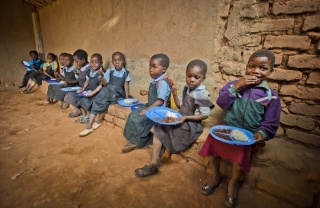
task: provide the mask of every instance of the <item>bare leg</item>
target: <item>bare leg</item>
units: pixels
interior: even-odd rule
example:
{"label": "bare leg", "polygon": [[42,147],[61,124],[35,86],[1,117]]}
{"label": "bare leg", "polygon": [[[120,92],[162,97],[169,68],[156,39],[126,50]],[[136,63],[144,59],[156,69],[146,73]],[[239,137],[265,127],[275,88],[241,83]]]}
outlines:
{"label": "bare leg", "polygon": [[213,169],[213,180],[210,186],[213,187],[219,183],[220,181],[220,157],[211,157],[213,158],[209,161],[212,163]]}
{"label": "bare leg", "polygon": [[92,125],[95,119],[96,115],[94,114],[90,114],[89,117],[89,121],[87,127],[87,129],[91,129],[92,127]]}
{"label": "bare leg", "polygon": [[238,194],[239,183],[244,173],[242,169],[237,163],[233,163],[233,168],[232,177],[229,182],[228,187],[228,196],[233,198],[237,198]]}
{"label": "bare leg", "polygon": [[85,109],[81,108],[80,109],[80,110],[83,116],[87,116],[87,111]]}
{"label": "bare leg", "polygon": [[154,135],[153,142],[153,150],[152,157],[150,163],[150,165],[156,165],[158,162],[160,155],[160,153],[162,148],[162,144]]}
{"label": "bare leg", "polygon": [[97,123],[100,124],[103,120],[107,111],[104,112],[97,115]]}

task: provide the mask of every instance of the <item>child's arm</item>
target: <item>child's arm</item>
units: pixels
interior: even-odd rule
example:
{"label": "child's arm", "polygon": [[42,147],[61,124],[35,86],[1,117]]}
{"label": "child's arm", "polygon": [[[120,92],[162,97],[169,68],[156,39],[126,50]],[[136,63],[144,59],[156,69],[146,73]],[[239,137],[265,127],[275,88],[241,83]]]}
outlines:
{"label": "child's arm", "polygon": [[102,88],[102,82],[100,82],[100,83],[95,89],[95,90],[87,94],[87,97],[91,97],[98,93]]}
{"label": "child's arm", "polygon": [[264,118],[261,123],[254,135],[254,139],[256,139],[258,143],[259,142],[264,140],[268,140],[273,138],[275,135],[277,131],[278,127],[280,123],[281,105],[280,100],[278,97],[273,100],[271,100],[267,108],[265,113]]}
{"label": "child's arm", "polygon": [[201,114],[195,114],[197,115],[184,116],[180,117],[179,120],[179,124],[181,124],[187,120],[194,121],[200,121],[204,120],[208,118],[209,117]]}
{"label": "child's arm", "polygon": [[44,74],[52,79],[54,79],[54,77],[47,73],[46,70],[43,70],[43,72]]}
{"label": "child's arm", "polygon": [[129,81],[125,81],[124,86],[125,96],[127,100],[129,97]]}
{"label": "child's arm", "polygon": [[176,106],[180,109],[180,104],[181,104],[177,94],[178,86],[174,84],[176,83],[172,82],[174,81],[170,79],[169,81],[170,83],[171,92],[173,96],[174,100]]}
{"label": "child's arm", "polygon": [[82,88],[83,89],[78,90],[77,93],[81,93],[81,92],[85,91],[85,90],[89,84],[89,79],[86,79],[86,80]]}
{"label": "child's arm", "polygon": [[103,69],[101,66],[100,69],[98,71],[99,75],[100,73],[102,85],[104,86],[108,85],[108,82],[106,77],[109,77],[110,75],[110,70],[109,70],[105,73],[104,74]]}
{"label": "child's arm", "polygon": [[151,106],[150,104],[148,108],[147,106],[147,108],[142,110],[139,114],[139,115],[143,115],[150,109],[154,107],[163,105],[164,101],[164,100],[158,98]]}
{"label": "child's arm", "polygon": [[59,73],[57,72],[54,73],[55,77],[56,77],[60,79],[62,80],[60,81],[65,81],[65,77]]}

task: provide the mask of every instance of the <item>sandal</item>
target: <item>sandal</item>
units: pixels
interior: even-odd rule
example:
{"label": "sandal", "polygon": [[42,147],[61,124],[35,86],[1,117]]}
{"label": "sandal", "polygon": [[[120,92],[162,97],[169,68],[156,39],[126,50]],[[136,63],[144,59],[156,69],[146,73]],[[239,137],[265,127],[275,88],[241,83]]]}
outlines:
{"label": "sandal", "polygon": [[85,129],[82,131],[81,131],[79,135],[82,137],[86,136],[93,132],[94,131],[92,127],[91,129]]}
{"label": "sandal", "polygon": [[158,173],[158,168],[156,166],[152,165],[146,165],[142,168],[139,168],[135,170],[135,174],[136,176],[141,178],[156,174]]}
{"label": "sandal", "polygon": [[89,117],[84,116],[80,116],[80,118],[78,120],[79,122],[84,124],[88,123],[89,119]]}
{"label": "sandal", "polygon": [[225,201],[225,205],[230,208],[235,208],[237,205],[237,201],[238,201],[237,197],[235,198],[229,197],[226,193]]}
{"label": "sandal", "polygon": [[201,193],[206,196],[208,196],[214,193],[215,189],[220,185],[220,179],[219,181],[216,185],[212,186],[211,186],[206,183],[203,187],[202,185]]}
{"label": "sandal", "polygon": [[132,151],[137,148],[137,145],[134,144],[130,142],[129,143],[125,145],[126,146],[122,149],[122,153],[127,153]]}

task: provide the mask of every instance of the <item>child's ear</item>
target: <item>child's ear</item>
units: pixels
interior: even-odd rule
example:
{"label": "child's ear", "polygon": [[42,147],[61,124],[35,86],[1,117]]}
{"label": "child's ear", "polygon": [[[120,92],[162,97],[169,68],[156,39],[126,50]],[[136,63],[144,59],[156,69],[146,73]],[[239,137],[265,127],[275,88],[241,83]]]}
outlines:
{"label": "child's ear", "polygon": [[206,77],[205,75],[202,81],[203,82],[206,78]]}

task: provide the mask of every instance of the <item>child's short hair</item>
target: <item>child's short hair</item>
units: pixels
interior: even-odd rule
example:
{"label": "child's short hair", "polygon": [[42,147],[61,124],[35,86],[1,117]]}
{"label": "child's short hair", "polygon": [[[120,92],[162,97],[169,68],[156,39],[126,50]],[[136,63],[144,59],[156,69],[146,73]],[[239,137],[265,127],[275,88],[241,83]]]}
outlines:
{"label": "child's short hair", "polygon": [[[70,60],[73,60],[73,55],[68,53],[66,53],[62,56],[65,57],[66,57]],[[61,57],[61,54],[60,55]]]}
{"label": "child's short hair", "polygon": [[187,66],[186,72],[187,71],[192,67],[196,66],[200,68],[202,71],[203,76],[206,76],[207,70],[207,66],[205,62],[201,60],[198,59],[190,61],[188,65]]}
{"label": "child's short hair", "polygon": [[93,57],[97,57],[102,63],[102,55],[98,53],[95,53],[91,55],[91,59]]}
{"label": "child's short hair", "polygon": [[47,56],[51,56],[53,60],[56,60],[56,55],[52,53],[48,53]]}
{"label": "child's short hair", "polygon": [[[69,55],[69,53],[63,52],[64,53],[60,53],[59,58],[60,56],[64,57],[68,55]],[[70,55],[71,55],[71,54],[70,53]]]}
{"label": "child's short hair", "polygon": [[37,51],[30,51],[29,54],[31,57],[31,54],[35,54],[36,56],[40,56],[39,55]]}
{"label": "child's short hair", "polygon": [[256,51],[250,56],[249,61],[254,57],[267,57],[270,61],[271,59],[271,71],[273,71],[275,60],[275,55],[273,54],[274,53],[266,49],[262,49],[257,51]]}
{"label": "child's short hair", "polygon": [[73,54],[73,56],[75,56],[79,59],[81,59],[79,60],[85,59],[86,62],[88,62],[88,56],[87,52],[81,49],[76,50]]}
{"label": "child's short hair", "polygon": [[169,62],[170,64],[169,57],[167,55],[163,54],[156,54],[152,56],[151,59],[151,60],[156,59],[160,59],[160,65],[167,68],[169,67]]}

